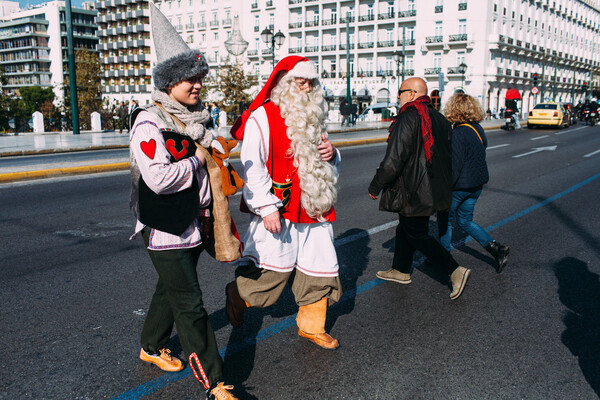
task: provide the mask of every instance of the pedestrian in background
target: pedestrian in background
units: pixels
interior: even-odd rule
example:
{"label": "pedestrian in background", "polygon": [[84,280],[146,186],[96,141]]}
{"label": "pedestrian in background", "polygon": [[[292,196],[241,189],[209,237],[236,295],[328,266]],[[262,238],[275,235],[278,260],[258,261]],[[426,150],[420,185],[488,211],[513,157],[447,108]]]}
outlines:
{"label": "pedestrian in background", "polygon": [[220,110],[216,103],[213,102],[212,104],[211,115],[213,122],[213,127],[215,128],[219,126],[218,120],[219,116]]}
{"label": "pedestrian in background", "polygon": [[120,122],[120,133],[122,134],[124,129],[128,130],[129,129],[128,120],[129,113],[124,101],[120,101],[120,106],[118,110],[118,115]]}
{"label": "pedestrian in background", "polygon": [[480,104],[474,97],[461,93],[455,93],[448,101],[444,110],[445,117],[453,124],[452,137],[452,181],[453,185],[452,202],[449,213],[438,212],[438,225],[440,241],[447,251],[451,251],[452,223],[456,214],[458,225],[471,236],[493,256],[497,264],[497,272],[501,273],[507,262],[509,248],[497,242],[481,227],[473,221],[474,209],[483,187],[489,180],[489,175],[486,158],[487,139],[484,130],[479,123],[483,118],[483,111]]}
{"label": "pedestrian in background", "polygon": [[344,126],[344,124],[349,125],[350,123],[350,114],[351,114],[350,110],[350,106],[348,105],[346,100],[345,99],[341,101],[341,103],[339,109],[342,116],[342,121],[341,126]]}
{"label": "pedestrian in background", "polygon": [[385,155],[369,187],[369,195],[374,201],[383,190],[379,209],[399,213],[399,223],[396,229],[395,250],[391,269],[377,272],[378,278],[403,284],[411,284],[411,267],[415,250],[419,250],[424,255],[437,267],[449,275],[452,286],[450,299],[455,301],[462,293],[472,271],[459,265],[445,248],[433,237],[429,234],[429,217],[439,211],[446,211],[450,208],[452,194],[451,155],[451,126],[445,117],[434,108],[429,97],[426,82],[420,78],[410,78],[403,82],[398,93],[400,109],[398,115],[390,127],[390,134]]}
{"label": "pedestrian in background", "polygon": [[354,127],[356,124],[357,117],[358,111],[358,107],[356,103],[354,102],[353,101],[350,108],[351,118],[351,123]]}

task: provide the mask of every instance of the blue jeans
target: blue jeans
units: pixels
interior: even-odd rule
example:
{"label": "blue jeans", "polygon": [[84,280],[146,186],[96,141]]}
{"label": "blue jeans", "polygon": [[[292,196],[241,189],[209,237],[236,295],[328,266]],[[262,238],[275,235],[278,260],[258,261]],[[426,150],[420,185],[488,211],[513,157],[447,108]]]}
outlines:
{"label": "blue jeans", "polygon": [[484,247],[493,241],[493,240],[485,230],[473,221],[473,214],[476,203],[482,191],[481,189],[473,192],[469,191],[453,191],[452,196],[452,203],[449,213],[438,213],[438,231],[441,243],[446,250],[450,251],[452,248],[451,242],[452,236],[452,223],[454,215],[456,213],[458,225]]}

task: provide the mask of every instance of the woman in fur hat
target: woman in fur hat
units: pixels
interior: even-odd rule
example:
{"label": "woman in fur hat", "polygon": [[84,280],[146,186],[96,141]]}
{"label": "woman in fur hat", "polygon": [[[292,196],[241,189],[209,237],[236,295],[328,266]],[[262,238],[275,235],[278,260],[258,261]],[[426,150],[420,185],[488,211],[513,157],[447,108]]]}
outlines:
{"label": "woman in fur hat", "polygon": [[214,333],[203,303],[196,267],[199,256],[203,249],[199,218],[207,213],[211,198],[210,184],[205,167],[206,160],[196,144],[206,147],[215,146],[212,134],[205,126],[210,117],[207,110],[202,110],[199,98],[202,81],[208,71],[206,60],[199,52],[191,50],[160,11],[150,2],[152,28],[158,62],[153,72],[153,76],[156,88],[152,94],[153,105],[136,109],[132,117],[130,140],[132,183],[131,208],[137,219],[136,234],[141,232],[148,252],[159,278],[142,331],[140,358],[166,371],[181,371],[185,366],[165,348],[175,323],[183,351],[188,355],[196,354],[196,359],[208,399],[235,399],[229,391],[234,387],[223,384],[223,361],[219,353]]}

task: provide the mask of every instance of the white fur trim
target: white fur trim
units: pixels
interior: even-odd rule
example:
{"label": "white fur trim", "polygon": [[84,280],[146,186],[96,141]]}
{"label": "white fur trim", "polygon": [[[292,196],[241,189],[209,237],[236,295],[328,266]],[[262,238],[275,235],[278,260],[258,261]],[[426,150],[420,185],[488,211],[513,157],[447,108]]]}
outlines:
{"label": "white fur trim", "polygon": [[317,72],[316,65],[311,61],[303,61],[298,63],[287,73],[291,76],[298,78],[315,79],[319,77],[318,70]]}

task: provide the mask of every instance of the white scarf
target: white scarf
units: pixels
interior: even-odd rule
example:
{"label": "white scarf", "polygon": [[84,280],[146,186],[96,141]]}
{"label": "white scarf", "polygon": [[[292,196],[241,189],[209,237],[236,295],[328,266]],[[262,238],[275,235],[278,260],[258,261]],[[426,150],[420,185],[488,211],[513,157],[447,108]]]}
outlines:
{"label": "white scarf", "polygon": [[208,110],[203,109],[200,102],[195,106],[190,108],[170,98],[168,94],[156,88],[152,93],[151,97],[154,102],[160,103],[167,112],[173,115],[186,125],[186,127],[183,133],[191,138],[205,148],[209,148],[213,138],[212,133],[207,130],[204,125],[210,118]]}

